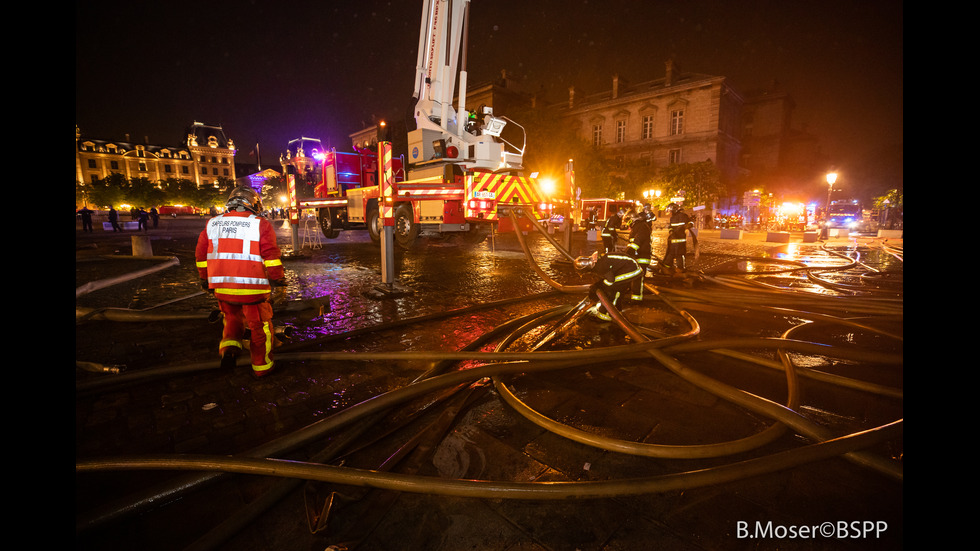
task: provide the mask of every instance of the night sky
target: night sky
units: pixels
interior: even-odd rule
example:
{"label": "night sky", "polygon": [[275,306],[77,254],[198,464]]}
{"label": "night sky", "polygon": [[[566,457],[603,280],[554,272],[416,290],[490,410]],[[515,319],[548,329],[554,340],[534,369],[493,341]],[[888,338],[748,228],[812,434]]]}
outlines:
{"label": "night sky", "polygon": [[[382,119],[403,118],[411,101],[422,0],[284,1],[147,2],[127,0],[76,3],[76,124],[88,136],[164,144],[182,144],[184,128],[194,121],[221,125],[245,157],[259,143],[263,166],[278,166],[278,158],[291,138],[320,138],[328,146],[349,150],[348,135]],[[522,80],[527,90],[543,90],[551,103],[566,100],[569,85],[584,94],[610,88],[615,72],[636,83],[663,77],[665,60],[674,57],[683,71],[726,76],[741,90],[762,87],[776,79],[798,104],[792,124],[816,134],[831,163],[844,174],[887,150],[899,150],[903,140],[903,6],[898,0],[743,1],[671,0],[472,0],[468,68],[471,85],[491,80],[503,70]]]}

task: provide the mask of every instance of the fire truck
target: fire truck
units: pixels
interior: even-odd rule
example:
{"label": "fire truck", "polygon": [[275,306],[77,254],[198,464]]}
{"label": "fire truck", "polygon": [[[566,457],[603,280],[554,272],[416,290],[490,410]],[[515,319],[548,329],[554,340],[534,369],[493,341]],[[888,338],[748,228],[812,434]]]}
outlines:
{"label": "fire truck", "polygon": [[633,201],[608,199],[604,198],[589,198],[581,200],[582,224],[584,225],[589,217],[589,213],[593,208],[596,209],[596,223],[601,227],[610,216],[620,209],[625,211],[636,206]]}
{"label": "fire truck", "polygon": [[[424,0],[414,92],[414,127],[408,131],[408,157],[390,157],[382,151],[356,149],[352,152],[327,151],[322,162],[322,177],[314,190],[314,198],[298,202],[299,209],[315,209],[324,236],[334,239],[340,230],[365,227],[374,242],[380,242],[384,215],[393,217],[395,243],[404,248],[411,247],[422,233],[463,236],[464,240],[480,242],[492,231],[512,231],[508,209],[520,209],[526,215],[546,220],[551,210],[536,180],[524,174],[522,164],[527,135],[519,124],[483,106],[470,112],[466,105],[465,29],[469,0]],[[458,74],[458,105],[453,106]],[[381,179],[390,174],[390,182],[383,183]]]}
{"label": "fire truck", "polygon": [[829,228],[846,228],[850,230],[858,230],[863,229],[864,221],[864,215],[862,206],[858,200],[836,200],[831,202],[828,215],[824,221],[824,225]]}

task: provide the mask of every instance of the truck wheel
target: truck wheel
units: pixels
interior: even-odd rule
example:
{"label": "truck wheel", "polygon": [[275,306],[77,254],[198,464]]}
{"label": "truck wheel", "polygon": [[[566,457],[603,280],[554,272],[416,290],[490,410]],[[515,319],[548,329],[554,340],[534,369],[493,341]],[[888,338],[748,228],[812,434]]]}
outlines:
{"label": "truck wheel", "polygon": [[329,239],[333,239],[337,237],[339,233],[336,227],[333,209],[326,208],[322,209],[318,209],[317,214],[318,221],[322,232],[325,237]]}
{"label": "truck wheel", "polygon": [[410,204],[402,204],[395,209],[394,218],[394,235],[396,243],[401,247],[405,249],[410,249],[416,244],[418,236],[420,232],[420,225],[415,222],[413,210]]}
{"label": "truck wheel", "polygon": [[375,207],[369,209],[366,219],[366,225],[371,241],[376,244],[380,244],[381,241],[382,221],[379,215],[378,209]]}

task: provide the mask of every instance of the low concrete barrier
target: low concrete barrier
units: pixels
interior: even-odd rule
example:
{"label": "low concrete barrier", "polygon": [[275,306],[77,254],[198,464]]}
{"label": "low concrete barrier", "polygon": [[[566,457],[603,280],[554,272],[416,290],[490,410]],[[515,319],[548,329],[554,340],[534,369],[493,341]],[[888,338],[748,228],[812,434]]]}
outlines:
{"label": "low concrete barrier", "polygon": [[742,230],[726,228],[722,228],[720,231],[720,239],[742,239]]}
{"label": "low concrete barrier", "polygon": [[767,232],[766,242],[790,243],[790,232]]}
{"label": "low concrete barrier", "polygon": [[[139,230],[139,223],[136,221],[130,221],[128,222],[120,222],[119,225],[123,230]],[[112,223],[108,222],[104,222],[102,223],[104,231],[113,231]]]}
{"label": "low concrete barrier", "polygon": [[903,230],[885,230],[879,229],[877,235],[878,237],[882,238],[899,239],[903,239]]}
{"label": "low concrete barrier", "polygon": [[818,235],[819,235],[817,231],[806,231],[803,235],[803,243],[813,243],[818,241]]}

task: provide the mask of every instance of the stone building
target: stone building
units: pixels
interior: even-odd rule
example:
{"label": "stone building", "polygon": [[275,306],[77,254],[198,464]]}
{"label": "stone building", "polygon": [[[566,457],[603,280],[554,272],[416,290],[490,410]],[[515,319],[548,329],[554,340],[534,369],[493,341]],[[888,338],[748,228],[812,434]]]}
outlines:
{"label": "stone building", "polygon": [[795,106],[790,96],[773,84],[764,89],[745,92],[735,88],[727,77],[683,72],[673,60],[665,62],[664,78],[633,84],[618,74],[613,77],[610,88],[594,94],[577,94],[574,87],[570,88],[567,102],[551,106],[555,113],[570,123],[577,136],[591,144],[623,171],[616,176],[625,176],[627,167],[649,168],[652,172],[674,163],[694,163],[709,160],[719,169],[722,182],[734,194],[741,183],[776,185],[795,179],[808,179],[808,171],[815,170],[819,147],[813,135],[792,128],[792,113]]}
{"label": "stone building", "polygon": [[577,95],[574,87],[570,88],[567,105],[557,106],[558,115],[570,121],[578,137],[586,140],[623,169],[629,164],[655,169],[670,164],[711,160],[719,169],[725,182],[735,181],[739,174],[740,132],[739,128],[743,98],[724,77],[692,73],[682,73],[674,62],[668,60],[664,78],[633,84],[619,75],[613,76],[611,89],[589,95]]}
{"label": "stone building", "polygon": [[221,178],[236,180],[234,157],[237,151],[233,141],[225,136],[222,127],[194,122],[186,129],[184,143],[179,145],[162,145],[132,142],[127,134],[123,141],[85,136],[76,125],[76,181],[84,184],[107,177],[110,173],[120,173],[127,179],[143,177],[155,182],[172,178],[189,179],[199,186],[214,185]]}
{"label": "stone building", "polygon": [[771,190],[781,190],[806,187],[800,183],[812,181],[816,176],[821,182],[828,162],[820,149],[819,140],[804,128],[795,128],[792,123],[792,115],[796,106],[794,100],[775,80],[761,88],[745,91],[741,122],[741,143],[740,166],[746,174],[745,180],[753,187],[758,183]]}

